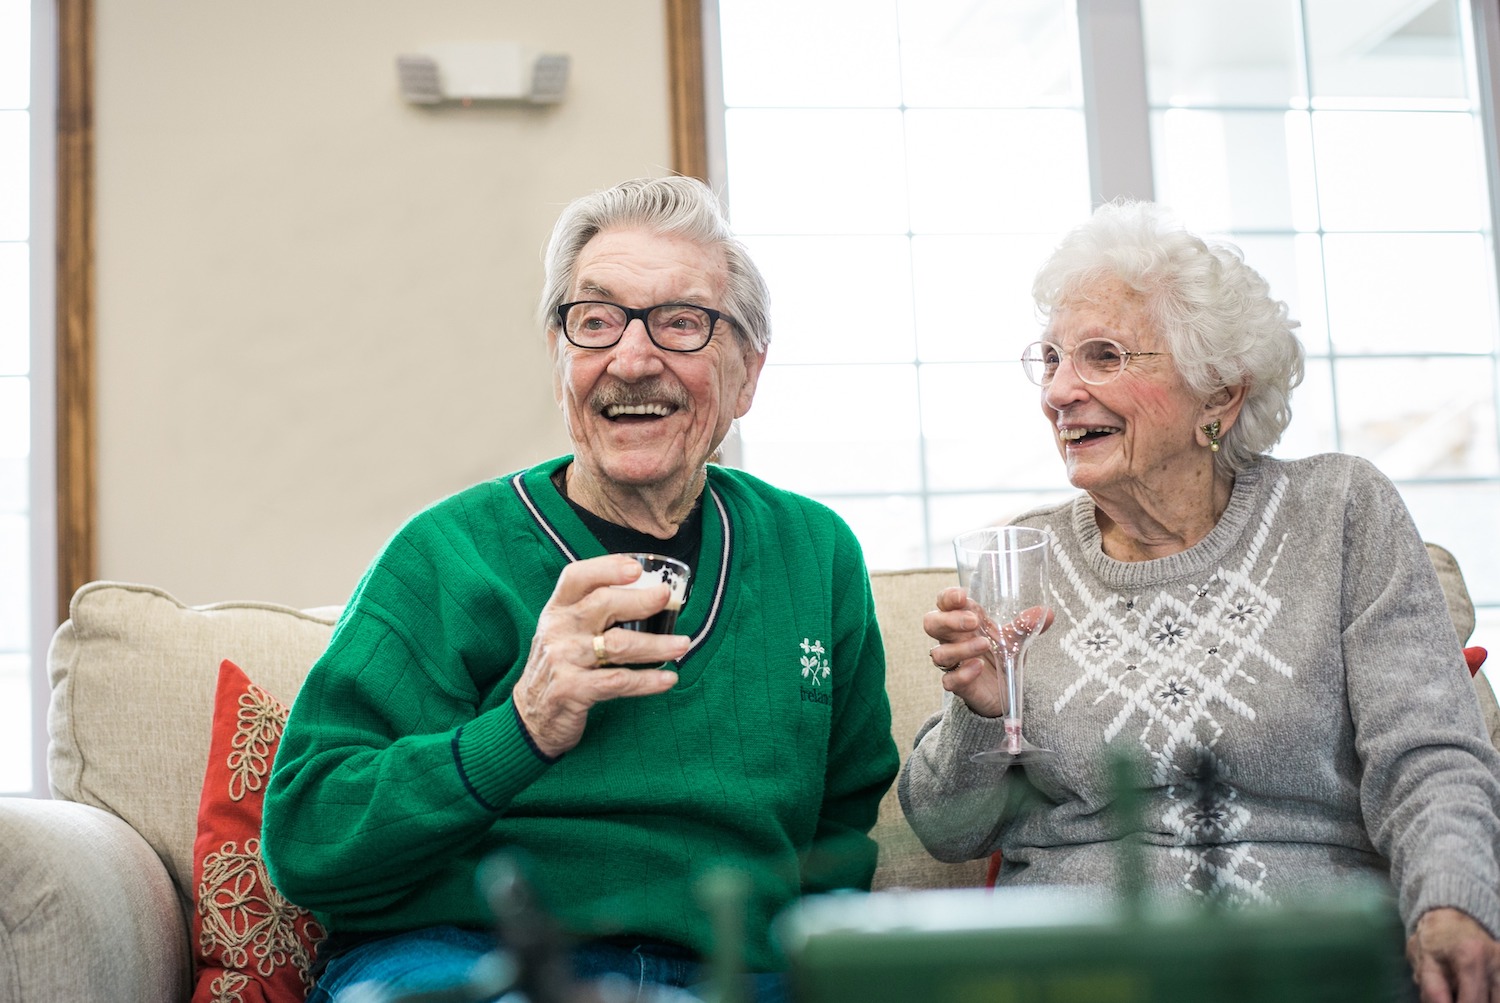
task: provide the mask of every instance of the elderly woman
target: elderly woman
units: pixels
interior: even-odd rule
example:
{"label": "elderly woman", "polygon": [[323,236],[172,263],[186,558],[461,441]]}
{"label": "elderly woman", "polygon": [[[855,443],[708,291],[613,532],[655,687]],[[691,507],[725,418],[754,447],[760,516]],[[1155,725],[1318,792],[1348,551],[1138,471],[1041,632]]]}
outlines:
{"label": "elderly woman", "polygon": [[979,858],[1004,850],[1000,883],[1102,885],[1114,881],[1119,824],[1111,811],[1110,760],[1123,751],[1146,764],[1143,861],[1147,888],[1251,903],[1332,890],[1364,874],[1390,877],[1410,938],[1408,949],[1424,998],[1500,999],[1500,888],[1497,754],[1488,742],[1436,575],[1395,487],[1367,462],[1341,454],[1281,462],[1266,455],[1289,421],[1289,396],[1302,375],[1302,352],[1284,306],[1232,248],[1214,248],[1171,224],[1148,203],[1106,204],[1061,243],[1035,279],[1034,296],[1050,322],[1022,359],[1072,483],[1084,493],[1014,520],[1052,533],[1052,624],[1031,643],[1024,697],[1027,736],[1056,756],[1009,769],[969,758],[1002,742],[1004,711],[988,638],[961,588],[946,589],[924,622],[949,700],[925,726],[897,785],[907,818],[930,852],[945,861]]}
{"label": "elderly woman", "polygon": [[[327,928],[313,1000],[336,1000],[371,982],[392,993],[419,993],[461,983],[495,945],[491,915],[475,885],[480,864],[501,850],[524,860],[538,897],[576,947],[571,962],[579,979],[622,974],[643,993],[697,983],[714,938],[699,882],[725,866],[749,878],[743,943],[723,946],[753,971],[760,1000],[783,993],[769,927],[774,912],[802,893],[869,886],[877,853],[868,833],[896,769],[880,637],[861,551],[848,527],[826,507],[709,462],[735,418],[749,410],[770,335],[766,285],[705,185],[682,177],[634,181],[576,200],[560,216],[548,247],[542,310],[556,395],[574,452],[466,489],[414,516],[375,558],[293,706],[266,793],[263,850],[276,886]],[[672,596],[662,583],[638,589],[642,567],[623,553],[645,551],[684,560],[695,572],[673,634],[645,633],[620,626],[664,610]]]}

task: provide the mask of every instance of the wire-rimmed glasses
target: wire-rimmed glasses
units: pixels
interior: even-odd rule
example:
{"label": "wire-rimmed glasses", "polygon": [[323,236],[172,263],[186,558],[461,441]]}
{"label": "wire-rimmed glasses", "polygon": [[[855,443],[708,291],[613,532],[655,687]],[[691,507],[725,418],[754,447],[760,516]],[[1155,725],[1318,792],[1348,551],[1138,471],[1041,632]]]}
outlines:
{"label": "wire-rimmed glasses", "polygon": [[653,344],[666,351],[687,353],[700,350],[708,344],[720,318],[734,322],[718,310],[689,303],[666,303],[644,308],[632,308],[605,301],[577,301],[561,304],[556,310],[565,337],[572,345],[587,349],[606,349],[618,344],[631,321],[641,320]]}
{"label": "wire-rimmed glasses", "polygon": [[1124,372],[1131,359],[1140,357],[1170,355],[1165,352],[1135,352],[1127,350],[1117,342],[1109,338],[1097,337],[1078,342],[1069,353],[1056,344],[1045,341],[1037,341],[1027,346],[1021,357],[1024,372],[1029,380],[1038,386],[1046,387],[1053,381],[1064,358],[1070,358],[1079,379],[1091,385],[1101,385],[1111,382]]}

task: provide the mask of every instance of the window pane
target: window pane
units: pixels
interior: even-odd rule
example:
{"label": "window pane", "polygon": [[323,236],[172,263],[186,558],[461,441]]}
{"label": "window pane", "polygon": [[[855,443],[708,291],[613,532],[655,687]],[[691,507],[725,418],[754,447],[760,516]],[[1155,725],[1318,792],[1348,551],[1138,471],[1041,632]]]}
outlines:
{"label": "window pane", "polygon": [[1280,441],[1271,450],[1272,455],[1282,458],[1297,458],[1339,450],[1333,406],[1332,370],[1330,363],[1323,359],[1309,359],[1306,363],[1303,383],[1292,394],[1292,418]]}
{"label": "window pane", "polygon": [[745,468],[781,487],[807,494],[920,491],[919,434],[915,371],[911,366],[844,365],[828,366],[768,366],[761,376],[753,409],[740,423]]}
{"label": "window pane", "polygon": [[1314,98],[1396,98],[1461,99],[1466,95],[1464,62],[1457,0],[1439,0],[1429,3],[1386,0],[1304,0],[1311,90]]}
{"label": "window pane", "polygon": [[[31,330],[29,241],[32,155],[30,103],[32,0],[0,0],[0,792],[43,794],[33,789],[33,699],[45,699],[31,688],[31,560],[30,541],[31,431],[29,370]],[[37,254],[51,257],[51,245],[36,250]]]}
{"label": "window pane", "polygon": [[29,645],[30,591],[29,526],[25,515],[0,514],[0,653],[24,652]]}
{"label": "window pane", "polygon": [[1296,0],[1142,0],[1141,5],[1147,62],[1149,101],[1154,105],[1197,105],[1284,106],[1303,95],[1298,47]]}
{"label": "window pane", "polygon": [[927,560],[919,539],[911,528],[922,524],[922,506],[920,496],[914,494],[894,495],[872,498],[826,497],[822,500],[842,516],[860,541],[867,566],[872,569],[898,569],[924,565]]}
{"label": "window pane", "polygon": [[1017,361],[1024,346],[1041,337],[1042,324],[1030,294],[1034,275],[1057,241],[1053,235],[1013,236],[990,235],[984,236],[916,236],[911,242],[918,349],[923,361]]}
{"label": "window pane", "polygon": [[30,120],[29,113],[24,111],[0,111],[0,241],[25,241],[29,235],[29,171],[30,145],[29,136]]}
{"label": "window pane", "polygon": [[0,243],[0,376],[26,375],[29,370],[29,330],[30,326],[28,245],[21,243]]}
{"label": "window pane", "polygon": [[907,154],[910,160],[911,229],[917,233],[1059,233],[1085,218],[1090,210],[1087,150],[1082,111],[1043,110],[977,111],[912,111],[907,114]]}
{"label": "window pane", "polygon": [[29,678],[29,656],[25,653],[0,652],[0,792],[28,791],[32,787],[31,734],[31,712]]}
{"label": "window pane", "polygon": [[30,475],[29,457],[0,457],[0,514],[24,514],[30,511],[29,490]]}
{"label": "window pane", "polygon": [[1336,360],[1337,398],[1343,450],[1367,457],[1394,480],[1463,476],[1495,476],[1500,473],[1497,453],[1493,363],[1469,359],[1409,358],[1405,359]]}
{"label": "window pane", "polygon": [[1026,510],[1078,494],[1072,487],[1049,492],[1001,492],[935,496],[931,502],[930,565],[951,567],[955,564],[952,539],[964,531],[988,525],[1006,523]]}
{"label": "window pane", "polygon": [[744,234],[853,233],[905,234],[907,230],[905,156],[900,112],[893,109],[876,111],[727,111],[726,124],[731,209],[735,229]]}
{"label": "window pane", "polygon": [[29,0],[0,0],[0,109],[23,109],[30,105],[30,51],[31,33]]}
{"label": "window pane", "polygon": [[912,361],[915,354],[912,325],[910,241],[904,236],[854,238],[827,236],[747,237],[745,241],[771,289],[773,356],[776,363],[840,362],[850,359],[866,362]]}
{"label": "window pane", "polygon": [[[1423,538],[1442,545],[1453,553],[1458,561],[1472,599],[1475,603],[1500,604],[1500,550],[1494,543],[1500,536],[1500,484],[1400,485],[1401,493]],[[1476,632],[1475,643],[1487,646],[1492,652],[1486,668],[1500,668],[1500,631],[1481,640]]]}
{"label": "window pane", "polygon": [[1324,238],[1329,312],[1334,344],[1340,353],[1492,352],[1494,335],[1490,277],[1493,266],[1485,240],[1477,234],[1406,234],[1331,234]]}
{"label": "window pane", "polygon": [[1316,229],[1317,218],[1310,143],[1306,114],[1285,112],[1193,111],[1176,109],[1152,114],[1154,166],[1158,200],[1172,207],[1197,228],[1217,231]]}
{"label": "window pane", "polygon": [[1268,282],[1273,296],[1287,303],[1290,317],[1300,323],[1296,333],[1309,354],[1328,354],[1327,320],[1321,242],[1316,234],[1300,234],[1293,236],[1230,234],[1226,239],[1241,250],[1247,263]]}
{"label": "window pane", "polygon": [[1067,486],[1062,463],[1040,405],[1040,390],[1025,379],[1018,362],[989,364],[927,365],[922,367],[922,411],[929,488],[938,491],[1024,487],[1059,488]]}
{"label": "window pane", "polygon": [[1476,230],[1486,225],[1487,203],[1483,193],[1482,154],[1474,118],[1468,113],[1413,112],[1338,112],[1316,112],[1312,115],[1323,226],[1328,230]]}
{"label": "window pane", "polygon": [[1055,106],[1082,107],[1077,31],[1071,0],[1008,0],[1004,3],[976,3],[971,0],[901,0],[901,52],[905,104],[909,107],[1012,107]]}
{"label": "window pane", "polygon": [[839,106],[847,107],[898,106],[901,100],[896,12],[893,4],[873,4],[863,0],[758,0],[752,3],[724,3],[720,5],[724,98],[727,106],[798,107]]}
{"label": "window pane", "polygon": [[0,458],[24,458],[30,455],[30,440],[29,381],[19,377],[0,377]]}

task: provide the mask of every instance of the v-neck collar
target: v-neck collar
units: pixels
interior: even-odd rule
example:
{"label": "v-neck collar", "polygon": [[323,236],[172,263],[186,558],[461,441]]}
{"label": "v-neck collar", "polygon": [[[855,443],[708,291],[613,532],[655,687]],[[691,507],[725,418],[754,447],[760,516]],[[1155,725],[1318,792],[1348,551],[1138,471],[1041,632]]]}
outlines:
{"label": "v-neck collar", "polygon": [[[687,602],[678,618],[678,629],[687,633],[691,639],[687,653],[677,660],[679,665],[689,661],[705,645],[724,610],[733,536],[727,510],[710,477],[706,482],[698,565],[693,570],[694,583]],[[574,458],[567,455],[515,474],[509,481],[539,527],[564,559],[570,562],[604,555],[607,551],[585,525],[552,482],[552,475]]]}

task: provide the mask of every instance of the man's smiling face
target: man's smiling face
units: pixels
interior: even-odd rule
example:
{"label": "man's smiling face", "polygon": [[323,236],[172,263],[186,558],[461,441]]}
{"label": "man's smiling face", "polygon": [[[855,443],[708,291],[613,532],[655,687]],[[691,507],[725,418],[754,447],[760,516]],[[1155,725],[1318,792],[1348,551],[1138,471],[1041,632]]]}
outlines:
{"label": "man's smiling face", "polygon": [[[643,322],[631,321],[619,343],[607,349],[581,349],[567,342],[554,326],[547,332],[554,363],[555,390],[582,473],[605,490],[684,486],[698,475],[736,418],[749,411],[764,354],[752,351],[727,318],[721,318],[707,347],[692,353],[667,352],[651,342]],[[585,245],[578,258],[568,301],[601,300],[639,309],[665,303],[689,303],[722,310],[727,278],[725,255],[686,238],[637,229],[616,229],[600,232]]]}

